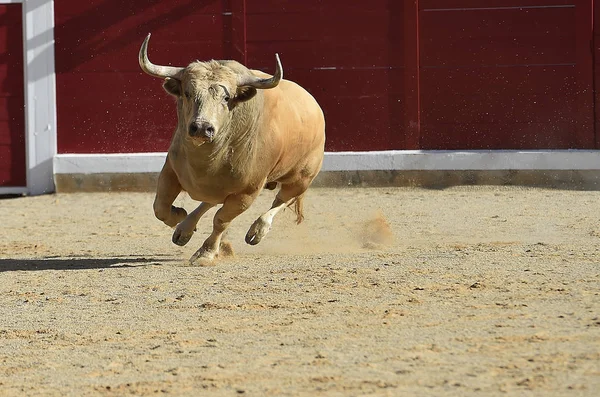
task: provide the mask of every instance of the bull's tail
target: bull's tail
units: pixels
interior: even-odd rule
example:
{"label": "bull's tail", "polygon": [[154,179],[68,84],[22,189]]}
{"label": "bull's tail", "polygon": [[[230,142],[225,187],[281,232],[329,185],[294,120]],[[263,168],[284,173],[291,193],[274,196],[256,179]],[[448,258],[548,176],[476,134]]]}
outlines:
{"label": "bull's tail", "polygon": [[296,197],[294,201],[290,205],[294,204],[294,212],[295,212],[297,216],[296,223],[299,224],[304,220],[303,209],[303,202],[304,194],[301,195]]}

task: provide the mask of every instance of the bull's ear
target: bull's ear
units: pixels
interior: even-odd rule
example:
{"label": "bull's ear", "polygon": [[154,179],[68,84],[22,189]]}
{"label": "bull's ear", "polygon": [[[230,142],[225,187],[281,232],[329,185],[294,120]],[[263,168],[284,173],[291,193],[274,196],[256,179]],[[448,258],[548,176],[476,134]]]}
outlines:
{"label": "bull's ear", "polygon": [[235,103],[238,103],[247,101],[253,98],[257,93],[257,89],[256,89],[252,87],[239,87],[237,90],[234,100]]}
{"label": "bull's ear", "polygon": [[178,80],[173,78],[167,77],[163,83],[163,87],[167,93],[177,97],[180,97],[182,92],[181,87],[181,82]]}

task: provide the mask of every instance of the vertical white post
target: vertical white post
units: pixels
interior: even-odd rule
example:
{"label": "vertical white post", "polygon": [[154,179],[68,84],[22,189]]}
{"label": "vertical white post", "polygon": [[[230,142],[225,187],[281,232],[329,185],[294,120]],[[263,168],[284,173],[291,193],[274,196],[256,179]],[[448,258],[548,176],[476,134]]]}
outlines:
{"label": "vertical white post", "polygon": [[23,0],[23,16],[25,71],[25,95],[27,171],[27,182],[28,194],[37,195],[54,191],[53,168],[53,159],[57,152],[56,99],[56,90],[54,48],[54,7],[53,0]]}

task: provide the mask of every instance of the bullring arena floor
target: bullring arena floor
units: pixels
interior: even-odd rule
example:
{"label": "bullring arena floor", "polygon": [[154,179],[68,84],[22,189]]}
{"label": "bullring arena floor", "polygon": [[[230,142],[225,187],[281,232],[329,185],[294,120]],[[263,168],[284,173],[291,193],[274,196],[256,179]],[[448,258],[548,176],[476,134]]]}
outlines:
{"label": "bullring arena floor", "polygon": [[[256,248],[244,244],[244,234],[254,219],[268,208],[274,192],[264,192],[247,213],[235,220],[228,236],[236,255],[208,267],[188,267],[186,262],[208,234],[214,210],[199,222],[199,230],[185,248],[171,244],[171,230],[152,216],[152,193],[61,194],[0,200],[0,392],[3,396],[46,395],[63,396],[149,394],[235,396],[398,396],[403,395],[472,396],[485,395],[596,396],[600,386],[600,192],[484,187],[441,190],[407,189],[309,189],[305,204],[306,222],[296,227],[291,210],[279,215],[270,234]],[[182,195],[176,203],[192,210],[195,202]]]}

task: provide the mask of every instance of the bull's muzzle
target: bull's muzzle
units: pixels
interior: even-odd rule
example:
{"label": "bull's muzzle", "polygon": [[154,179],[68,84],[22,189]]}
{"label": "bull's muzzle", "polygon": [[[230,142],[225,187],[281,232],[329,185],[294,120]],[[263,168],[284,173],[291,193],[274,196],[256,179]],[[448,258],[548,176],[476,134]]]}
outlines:
{"label": "bull's muzzle", "polygon": [[215,130],[214,126],[208,122],[203,121],[201,122],[192,122],[189,127],[189,133],[190,137],[202,139],[210,141],[214,138]]}

